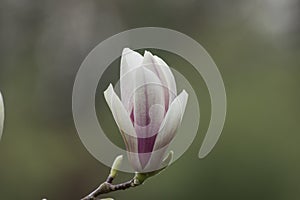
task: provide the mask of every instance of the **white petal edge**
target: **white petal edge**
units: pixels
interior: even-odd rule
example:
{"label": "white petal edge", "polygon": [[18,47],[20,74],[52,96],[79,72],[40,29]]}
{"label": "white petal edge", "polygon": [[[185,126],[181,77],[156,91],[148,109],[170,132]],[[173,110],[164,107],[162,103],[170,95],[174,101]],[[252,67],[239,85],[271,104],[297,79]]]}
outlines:
{"label": "white petal edge", "polygon": [[124,107],[122,103],[117,95],[114,90],[112,84],[110,84],[106,90],[104,92],[104,96],[109,107],[118,126],[120,130],[121,130],[131,136],[136,137],[135,131],[131,121],[128,113]]}
{"label": "white petal edge", "polygon": [[135,73],[135,69],[141,66],[143,61],[143,56],[136,52],[128,48],[124,48],[122,53],[120,69],[120,81],[121,99],[123,104],[128,112],[131,112],[132,106],[132,93],[134,86]]}
{"label": "white petal edge", "polygon": [[136,134],[128,113],[117,95],[114,90],[112,84],[110,84],[106,90],[104,92],[104,96],[109,107],[113,115],[115,121],[120,130],[127,149],[127,153],[128,155],[129,161],[134,169],[136,170],[140,170],[141,168],[139,161],[138,153],[138,146],[137,141]]}
{"label": "white petal edge", "polygon": [[129,48],[124,48],[122,52],[121,63],[121,75],[123,75],[127,73],[133,69],[140,67],[143,61],[143,56],[137,52],[132,50]]}
{"label": "white petal edge", "polygon": [[177,89],[175,79],[173,74],[170,68],[166,62],[164,60],[157,56],[154,56],[154,57],[156,61],[160,65],[162,72],[166,78],[166,82],[167,82],[170,94],[171,99],[170,100],[169,105],[174,100],[177,95]]}
{"label": "white petal edge", "polygon": [[188,98],[188,94],[184,89],[174,100],[170,106],[170,107],[160,127],[160,129],[158,135],[156,139],[156,142],[154,146],[154,151],[158,150],[169,144],[174,137],[176,132],[176,131],[180,125],[183,117],[187,102]]}
{"label": "white petal edge", "polygon": [[169,106],[171,103],[177,95],[177,92],[175,79],[169,67],[162,59],[157,56],[153,56],[150,51],[145,51],[144,56],[144,60],[143,65],[157,75],[165,89],[167,89],[168,90],[164,91],[168,93],[167,97],[168,103]]}
{"label": "white petal edge", "polygon": [[2,135],[3,130],[4,120],[4,105],[3,98],[1,92],[0,93],[0,140]]}

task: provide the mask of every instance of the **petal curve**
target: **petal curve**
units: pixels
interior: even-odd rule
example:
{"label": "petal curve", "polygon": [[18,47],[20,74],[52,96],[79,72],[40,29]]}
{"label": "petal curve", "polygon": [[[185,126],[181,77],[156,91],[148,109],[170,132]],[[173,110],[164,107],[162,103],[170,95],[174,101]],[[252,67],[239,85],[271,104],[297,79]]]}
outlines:
{"label": "petal curve", "polygon": [[141,66],[143,61],[143,56],[136,52],[128,48],[124,48],[122,53],[120,71],[120,80],[121,100],[125,107],[128,112],[131,112],[133,104],[132,103],[132,92],[134,88],[135,70],[137,68]]}
{"label": "petal curve", "polygon": [[141,168],[138,155],[138,144],[135,131],[130,119],[128,113],[117,95],[114,90],[112,85],[111,83],[104,93],[104,96],[109,107],[117,124],[118,128],[119,128],[123,138],[125,145],[126,145],[128,157],[132,166],[135,170],[141,170]]}
{"label": "petal curve", "polygon": [[165,110],[167,111],[169,106],[174,99],[177,95],[177,92],[175,80],[173,75],[168,65],[160,58],[156,56],[153,56],[150,51],[145,51],[144,56],[143,66],[155,73],[160,80],[163,87],[164,87],[165,105]]}
{"label": "petal curve", "polygon": [[133,125],[132,124],[130,120],[129,115],[119,98],[115,92],[111,83],[106,90],[104,92],[104,96],[109,107],[118,126],[120,130],[121,130],[131,136],[136,137],[136,136]]}
{"label": "petal curve", "polygon": [[170,106],[170,107],[160,127],[160,129],[157,138],[156,137],[156,142],[154,146],[154,151],[158,150],[164,147],[169,144],[174,137],[177,130],[181,123],[184,113],[188,98],[188,94],[184,89],[174,100]]}

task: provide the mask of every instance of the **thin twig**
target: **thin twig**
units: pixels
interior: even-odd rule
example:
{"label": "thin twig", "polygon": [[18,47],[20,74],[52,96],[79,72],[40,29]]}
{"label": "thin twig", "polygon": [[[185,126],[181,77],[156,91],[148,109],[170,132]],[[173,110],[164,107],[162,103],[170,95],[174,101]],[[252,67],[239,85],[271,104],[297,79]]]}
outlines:
{"label": "thin twig", "polygon": [[132,179],[126,182],[119,184],[115,184],[117,185],[112,184],[113,181],[117,175],[117,173],[122,162],[123,156],[118,156],[115,160],[112,167],[110,171],[110,173],[105,182],[103,183],[95,190],[87,196],[80,200],[97,200],[100,195],[108,193],[119,190],[124,190],[133,187],[135,187],[141,184],[142,183],[136,180],[136,176]]}
{"label": "thin twig", "polygon": [[145,180],[159,173],[167,167],[172,159],[173,155],[173,151],[170,151],[167,157],[163,160],[162,165],[163,167],[160,169],[155,171],[144,173],[136,172],[134,177],[130,180],[126,182],[114,185],[112,183],[114,179],[117,175],[117,173],[122,162],[123,156],[119,156],[116,158],[110,171],[110,173],[105,182],[103,183],[95,190],[87,196],[81,199],[82,200],[98,200],[102,194],[104,194],[120,190],[123,190],[138,186],[143,184]]}
{"label": "thin twig", "polygon": [[135,183],[134,179],[132,179],[126,182],[119,184],[114,185],[111,183],[113,180],[113,178],[109,176],[105,182],[103,183],[95,190],[87,196],[80,200],[97,200],[97,199],[100,195],[108,193],[119,190],[123,190],[128,189],[132,187],[135,187],[141,184]]}

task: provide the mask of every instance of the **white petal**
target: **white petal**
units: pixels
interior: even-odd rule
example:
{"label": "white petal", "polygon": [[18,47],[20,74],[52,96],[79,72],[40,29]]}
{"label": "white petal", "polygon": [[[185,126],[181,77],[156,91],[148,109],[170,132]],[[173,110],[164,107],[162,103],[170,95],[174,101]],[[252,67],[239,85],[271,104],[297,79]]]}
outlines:
{"label": "white petal", "polygon": [[174,77],[169,67],[163,60],[156,56],[153,56],[150,52],[146,51],[145,52],[143,65],[149,69],[158,76],[165,90],[166,110],[167,110],[169,106],[174,99],[177,95],[176,85]]}
{"label": "white petal", "polygon": [[165,114],[165,108],[164,87],[162,87],[161,83],[157,76],[151,71],[144,67],[141,67],[136,70],[136,88],[134,92],[134,125],[138,138],[138,149],[140,161],[143,168],[144,168],[150,158],[155,142],[156,136],[159,130],[160,126]]}
{"label": "white petal", "polygon": [[137,52],[133,51],[128,48],[124,48],[123,52],[122,53],[120,71],[120,80],[121,100],[125,107],[128,112],[131,112],[132,108],[132,97],[134,86],[135,72],[134,72],[136,68],[140,67],[143,61],[143,56],[141,55]]}
{"label": "white petal", "polygon": [[116,94],[111,84],[109,86],[104,93],[105,98],[108,105],[119,128],[126,146],[129,160],[132,166],[135,170],[141,169],[138,154],[138,146],[137,141],[136,134],[128,113],[124,107],[118,96]]}
{"label": "white petal", "polygon": [[169,144],[174,137],[177,129],[181,123],[182,119],[184,113],[188,98],[188,95],[184,89],[180,94],[180,95],[176,97],[170,106],[170,107],[160,127],[160,128],[156,141],[154,148],[154,150],[158,150]]}
{"label": "white petal", "polygon": [[105,98],[107,103],[108,104],[116,122],[119,128],[119,129],[128,134],[135,137],[136,135],[128,113],[125,109],[122,103],[117,95],[114,90],[112,84],[110,84],[106,91],[104,93]]}
{"label": "white petal", "polygon": [[137,67],[141,66],[141,65],[143,61],[143,56],[137,52],[132,50],[128,48],[124,48],[122,52],[121,65],[121,75],[123,75],[127,73],[133,69],[137,68]]}
{"label": "white petal", "polygon": [[160,69],[161,67],[162,72],[164,75],[166,80],[166,84],[168,85],[170,95],[170,99],[169,104],[171,104],[173,100],[174,100],[177,95],[177,91],[175,79],[173,74],[169,67],[162,59],[157,56],[154,56],[155,59],[158,64],[159,62]]}
{"label": "white petal", "polygon": [[163,159],[168,146],[165,146],[161,148],[153,151],[150,156],[149,162],[147,164],[142,170],[144,171],[142,172],[149,172],[159,170],[162,166]]}
{"label": "white petal", "polygon": [[159,128],[162,121],[165,113],[164,108],[164,90],[158,77],[152,72],[144,67],[141,67],[136,70],[136,78],[134,94],[134,123],[136,131],[137,136],[141,138],[150,137],[158,133]]}
{"label": "white petal", "polygon": [[2,130],[3,132],[4,117],[4,107],[3,98],[1,92],[0,93],[0,138],[1,140]]}
{"label": "white petal", "polygon": [[[126,145],[127,149],[127,153],[129,162],[135,171],[141,171],[142,169],[140,162],[139,154],[137,148],[137,144],[134,150],[129,150],[128,147],[129,146],[128,143],[131,142],[135,142],[137,143],[137,138],[134,138],[129,135],[126,134],[121,131],[123,138],[124,141]],[[131,140],[135,140],[136,141],[131,141]]]}

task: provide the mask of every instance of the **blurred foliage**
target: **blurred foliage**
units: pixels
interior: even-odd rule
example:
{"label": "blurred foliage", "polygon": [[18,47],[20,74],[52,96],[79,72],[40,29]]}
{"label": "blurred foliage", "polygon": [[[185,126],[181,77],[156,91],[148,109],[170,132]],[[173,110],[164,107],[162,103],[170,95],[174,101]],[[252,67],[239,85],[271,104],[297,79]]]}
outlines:
{"label": "blurred foliage", "polygon": [[[91,156],[80,141],[73,123],[71,104],[72,87],[76,73],[81,63],[90,50],[107,37],[130,28],[149,26],[159,26],[178,30],[192,37],[203,45],[215,61],[223,77],[227,91],[228,105],[227,120],[220,140],[210,155],[202,160],[197,159],[197,154],[209,122],[210,112],[210,102],[206,87],[201,78],[195,75],[192,68],[186,61],[166,52],[154,51],[187,77],[195,89],[200,91],[202,121],[197,138],[183,157],[158,176],[148,181],[145,185],[125,192],[121,191],[110,195],[115,199],[205,199],[253,199],[292,200],[300,198],[300,147],[299,143],[300,95],[299,91],[300,39],[300,4],[299,0],[256,0],[252,1],[224,0],[199,1],[193,0],[159,0],[145,1],[133,0],[123,1],[67,0],[63,1],[1,0],[0,8],[0,87],[6,102],[6,120],[4,133],[0,143],[0,199],[80,199],[106,179],[109,169]],[[99,115],[106,115],[105,122],[99,122],[106,127],[108,137],[119,145],[123,144],[101,93],[109,82],[115,82],[118,75],[119,59],[105,72],[108,76],[99,83],[97,98]],[[121,182],[130,178],[130,174],[121,173],[116,180]]]}

